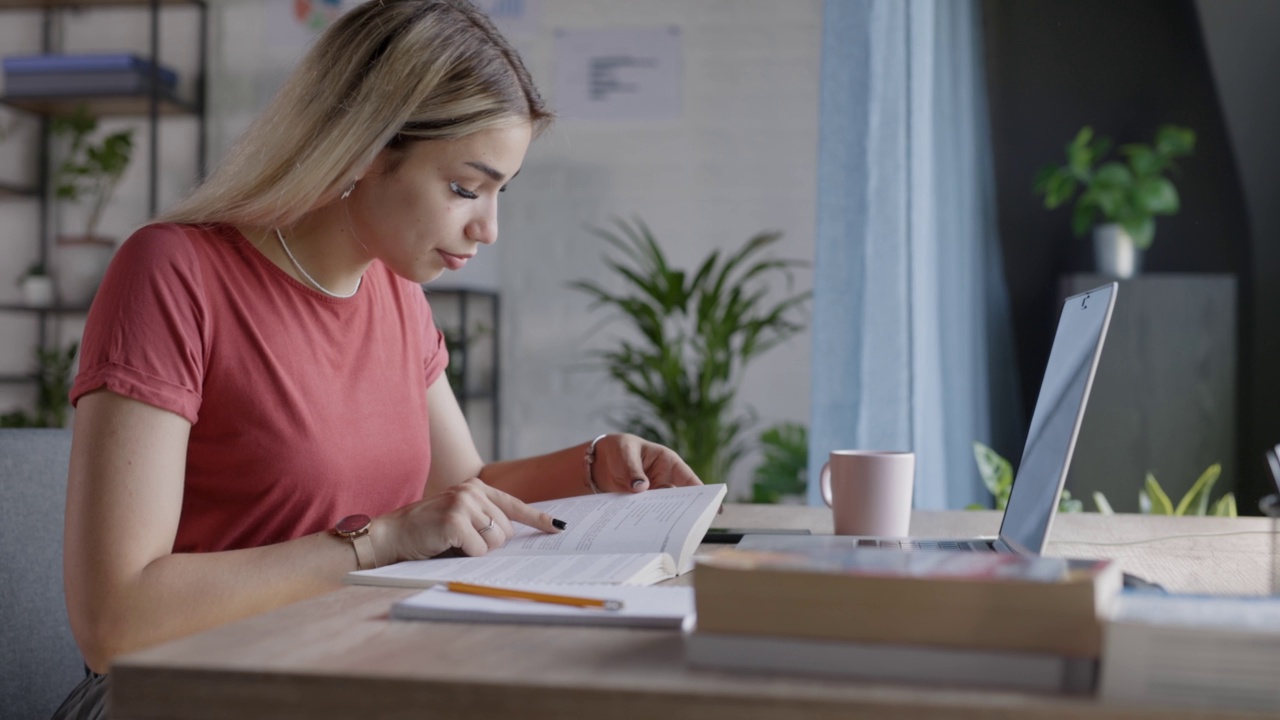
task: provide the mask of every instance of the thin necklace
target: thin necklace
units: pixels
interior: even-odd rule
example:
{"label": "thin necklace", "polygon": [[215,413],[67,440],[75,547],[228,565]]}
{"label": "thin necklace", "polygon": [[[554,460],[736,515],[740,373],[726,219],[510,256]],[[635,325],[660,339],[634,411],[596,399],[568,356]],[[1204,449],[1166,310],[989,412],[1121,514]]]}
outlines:
{"label": "thin necklace", "polygon": [[301,265],[291,252],[281,233],[278,228],[275,228],[275,232],[279,241],[287,256],[296,270],[319,291],[329,296],[340,299],[348,299],[354,296],[359,289],[362,280],[362,276],[357,279],[356,287],[348,294],[340,294],[330,291],[314,279]]}

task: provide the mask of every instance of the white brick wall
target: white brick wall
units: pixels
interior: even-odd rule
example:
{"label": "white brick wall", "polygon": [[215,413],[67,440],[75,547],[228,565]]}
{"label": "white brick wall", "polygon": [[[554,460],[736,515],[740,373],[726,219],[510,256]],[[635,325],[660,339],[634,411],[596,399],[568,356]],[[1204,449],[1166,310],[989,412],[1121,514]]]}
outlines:
{"label": "white brick wall", "polygon": [[[562,121],[532,147],[522,173],[503,197],[501,241],[455,280],[499,288],[503,301],[502,334],[503,455],[509,457],[538,453],[581,442],[604,428],[604,417],[622,398],[601,373],[582,368],[586,348],[609,337],[607,330],[588,334],[604,317],[587,313],[586,297],[565,287],[566,282],[599,274],[601,245],[583,228],[608,223],[610,216],[642,216],[677,264],[693,265],[715,248],[733,248],[759,230],[784,231],[778,254],[811,261],[813,253],[818,86],[822,0],[541,0],[540,32],[513,38],[553,107],[554,29],[680,26],[683,39],[683,118],[661,123]],[[215,159],[244,127],[268,90],[277,84],[290,58],[264,41],[262,5],[255,0],[223,0],[213,5],[211,153]],[[762,426],[782,420],[809,421],[809,339],[806,333],[758,360],[745,377],[740,399],[758,409]],[[0,263],[11,269],[24,254],[7,232],[0,240]],[[10,362],[8,347],[32,342],[0,323],[0,362]],[[734,492],[741,492],[754,461],[748,458],[735,475]],[[0,409],[15,403],[13,389],[0,387]],[[141,181],[135,179],[121,194],[143,195]],[[15,211],[0,204],[0,221],[8,226]],[[15,297],[16,290],[0,281],[1,298]],[[799,273],[797,287],[811,287],[810,274]]]}

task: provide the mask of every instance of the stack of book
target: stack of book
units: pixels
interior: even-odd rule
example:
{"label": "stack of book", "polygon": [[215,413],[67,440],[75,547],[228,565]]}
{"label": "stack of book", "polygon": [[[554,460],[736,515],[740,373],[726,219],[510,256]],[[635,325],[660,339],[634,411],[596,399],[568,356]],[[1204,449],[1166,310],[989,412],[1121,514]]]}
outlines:
{"label": "stack of book", "polygon": [[51,54],[7,57],[3,59],[3,91],[5,96],[12,98],[125,95],[149,93],[153,85],[153,75],[162,91],[169,92],[177,85],[177,74],[171,69],[156,66],[151,60],[127,53],[104,54]]}
{"label": "stack of book", "polygon": [[1276,680],[1280,663],[1280,597],[1251,597],[1126,594],[1118,604],[1113,618],[1106,624],[1099,695],[1109,702],[1211,710],[1280,713],[1280,683]]}
{"label": "stack of book", "polygon": [[699,561],[694,577],[696,629],[685,637],[687,658],[693,665],[740,670],[813,673],[880,680],[1001,687],[1086,694],[1094,690],[1105,620],[1122,587],[1120,567],[1108,561],[1070,561],[1059,558],[1027,558],[1009,554],[816,548],[783,552],[727,550]]}

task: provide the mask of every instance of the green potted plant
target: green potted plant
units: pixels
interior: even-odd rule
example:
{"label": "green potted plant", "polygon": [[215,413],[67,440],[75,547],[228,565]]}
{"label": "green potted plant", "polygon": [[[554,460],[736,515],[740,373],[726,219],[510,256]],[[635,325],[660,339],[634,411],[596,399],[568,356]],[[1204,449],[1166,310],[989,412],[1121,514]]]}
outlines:
{"label": "green potted plant", "polygon": [[783,422],[768,428],[759,435],[759,445],[763,458],[754,471],[750,503],[772,504],[802,497],[807,487],[808,453],[808,437],[806,425],[794,422]]}
{"label": "green potted plant", "polygon": [[70,406],[69,393],[72,381],[72,372],[78,350],[78,343],[72,343],[65,348],[36,348],[36,361],[37,399],[34,411],[17,410],[0,415],[0,427],[41,427],[58,428],[65,427]]}
{"label": "green potted plant", "polygon": [[743,434],[756,420],[751,408],[740,410],[733,405],[743,371],[754,359],[806,328],[802,315],[812,294],[806,291],[772,299],[770,279],[781,276],[791,288],[791,269],[804,264],[795,260],[763,258],[759,255],[782,238],[779,232],[758,233],[732,253],[711,252],[692,273],[672,266],[647,226],[638,218],[631,223],[615,220],[616,231],[595,227],[591,230],[617,253],[604,259],[619,289],[583,279],[570,285],[594,298],[593,307],[612,308],[632,330],[612,348],[595,352],[610,376],[620,384],[632,403],[618,423],[624,430],[667,445],[679,453],[704,482],[724,482],[748,446]]}
{"label": "green potted plant", "polygon": [[1197,135],[1189,128],[1164,124],[1157,131],[1154,144],[1135,143],[1120,146],[1119,151],[1125,160],[1107,159],[1112,143],[1107,137],[1095,137],[1092,127],[1084,126],[1066,147],[1066,165],[1045,165],[1037,175],[1032,189],[1044,197],[1045,207],[1054,209],[1075,199],[1071,225],[1078,238],[1092,231],[1097,269],[1100,273],[1126,279],[1140,271],[1142,253],[1151,246],[1155,233],[1155,215],[1173,215],[1181,208],[1178,192],[1167,174],[1175,170],[1175,159],[1191,155]]}
{"label": "green potted plant", "polygon": [[48,307],[52,305],[55,297],[53,281],[46,271],[43,263],[36,262],[30,265],[24,274],[17,279],[22,295],[24,304],[31,307]]}
{"label": "green potted plant", "polygon": [[112,199],[132,157],[134,132],[132,128],[97,137],[98,121],[81,105],[72,115],[55,117],[51,124],[51,132],[61,143],[62,159],[56,164],[52,178],[55,196],[60,200],[72,203],[87,203],[87,208],[82,231],[78,233],[60,234],[58,238],[58,278],[62,300],[72,304],[82,304],[91,299],[115,248],[114,239],[98,235],[99,226],[106,208]]}

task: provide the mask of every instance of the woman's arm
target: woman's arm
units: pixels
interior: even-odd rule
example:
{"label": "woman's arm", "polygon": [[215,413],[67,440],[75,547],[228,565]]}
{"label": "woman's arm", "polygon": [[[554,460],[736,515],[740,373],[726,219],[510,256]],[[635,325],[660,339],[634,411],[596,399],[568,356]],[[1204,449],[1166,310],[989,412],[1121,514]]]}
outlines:
{"label": "woman's arm", "polygon": [[[428,496],[469,478],[477,477],[489,485],[528,502],[592,493],[585,457],[590,442],[535,457],[484,464],[476,449],[467,424],[446,378],[442,375],[427,390],[428,413],[431,419],[430,438],[433,455],[426,491]],[[701,484],[689,467],[670,449],[629,434],[608,434],[597,443],[590,476],[600,492],[638,492],[654,487]]]}
{"label": "woman's arm", "polygon": [[[190,424],[180,416],[102,389],[82,397],[77,405],[68,485],[64,545],[64,582],[72,630],[91,670],[104,673],[115,655],[196,632],[338,588],[345,573],[357,567],[350,543],[322,532],[270,546],[214,553],[176,554],[172,552],[181,510]],[[470,555],[481,555],[504,542],[512,530],[508,518],[554,533],[551,518],[480,482],[470,482],[375,519],[371,530],[379,563],[433,556],[455,546]],[[492,518],[500,532],[478,533]]]}

